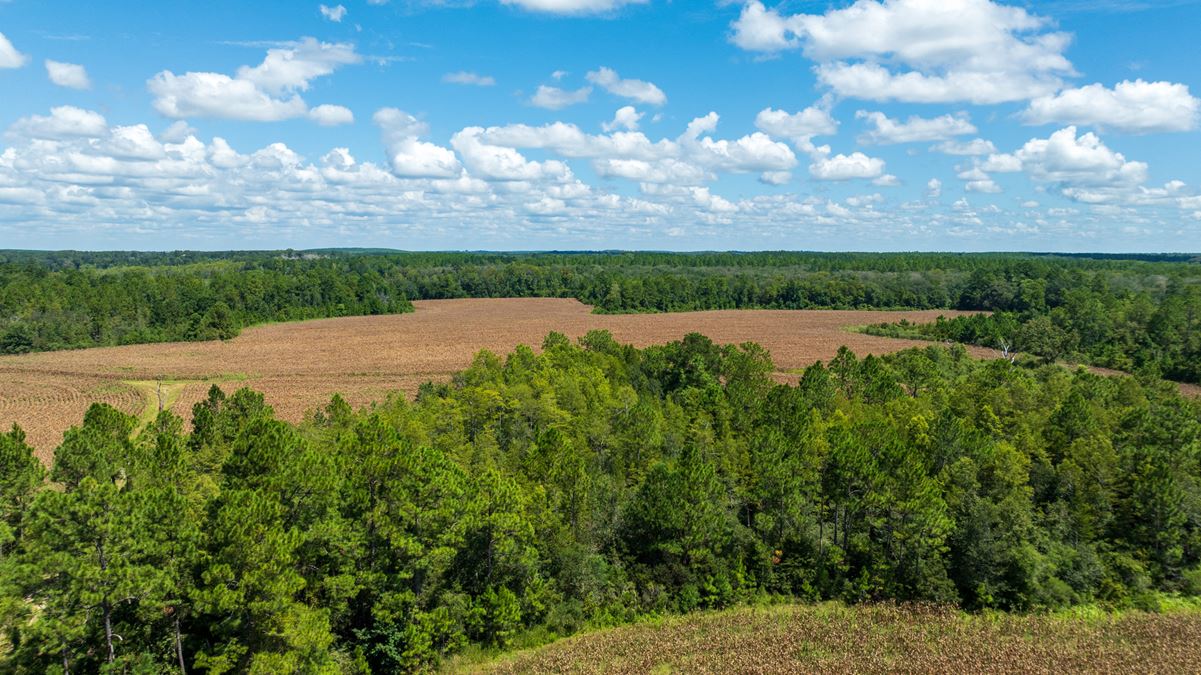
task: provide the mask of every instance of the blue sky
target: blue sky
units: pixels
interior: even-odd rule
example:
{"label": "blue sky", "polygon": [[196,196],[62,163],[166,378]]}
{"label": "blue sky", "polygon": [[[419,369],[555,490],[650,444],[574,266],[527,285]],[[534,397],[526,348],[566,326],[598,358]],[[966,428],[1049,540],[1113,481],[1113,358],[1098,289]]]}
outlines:
{"label": "blue sky", "polygon": [[0,248],[196,249],[369,246],[415,249],[675,249],[1201,251],[1201,40],[1201,2],[1132,0],[1009,2],[982,0],[735,1],[597,0],[330,0],[319,2],[100,3],[0,0]]}

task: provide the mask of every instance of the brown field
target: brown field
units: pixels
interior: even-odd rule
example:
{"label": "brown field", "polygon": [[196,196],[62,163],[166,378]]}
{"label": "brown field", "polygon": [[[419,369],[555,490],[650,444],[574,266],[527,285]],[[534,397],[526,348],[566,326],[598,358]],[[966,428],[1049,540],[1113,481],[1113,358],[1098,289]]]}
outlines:
{"label": "brown field", "polygon": [[1201,614],[1193,610],[1161,614],[1129,613],[1117,615],[970,615],[943,608],[882,606],[855,607],[827,604],[734,610],[633,625],[570,638],[539,649],[502,656],[489,664],[451,662],[445,670],[453,672],[506,673],[856,673],[1180,673],[1197,672],[1201,627]]}
{"label": "brown field", "polygon": [[[610,329],[617,340],[642,346],[675,340],[694,330],[723,343],[759,342],[771,352],[784,380],[788,371],[831,358],[844,343],[860,353],[885,353],[921,343],[849,333],[848,327],[886,321],[930,321],[946,311],[873,312],[869,311],[721,311],[644,315],[594,315],[587,306],[570,299],[469,299],[416,302],[416,313],[399,315],[330,319],[252,327],[228,342],[150,344],[0,357],[0,429],[19,422],[38,451],[46,458],[68,426],[78,424],[91,401],[105,401],[131,414],[142,414],[148,405],[157,405],[156,380],[164,380],[165,400],[177,413],[189,418],[192,404],[203,398],[212,382],[231,390],[246,385],[262,392],[281,417],[295,422],[339,392],[355,407],[382,399],[390,391],[414,392],[426,380],[443,380],[468,365],[474,354],[484,348],[503,355],[519,344],[538,346],[549,331],[561,331],[574,339],[593,329]],[[979,356],[994,356],[993,350],[974,349]]]}

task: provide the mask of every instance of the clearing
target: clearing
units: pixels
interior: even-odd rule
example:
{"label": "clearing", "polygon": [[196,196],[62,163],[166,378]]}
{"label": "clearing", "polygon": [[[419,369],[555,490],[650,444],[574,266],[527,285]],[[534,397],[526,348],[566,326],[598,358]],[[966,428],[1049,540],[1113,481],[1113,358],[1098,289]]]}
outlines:
{"label": "clearing", "polygon": [[[886,321],[924,322],[961,313],[947,310],[904,311],[732,310],[640,315],[597,315],[575,299],[525,298],[521,299],[470,299],[415,302],[416,312],[408,314],[327,319],[251,327],[231,341],[153,344],[52,352],[0,357],[0,429],[19,422],[43,459],[47,459],[68,426],[80,423],[89,404],[99,400],[144,419],[158,410],[158,381],[163,381],[164,403],[189,420],[191,408],[215,382],[230,390],[246,385],[262,392],[281,418],[295,422],[339,392],[354,406],[365,405],[399,389],[411,394],[426,380],[443,380],[467,366],[481,348],[504,355],[520,344],[539,346],[548,332],[559,331],[575,339],[592,329],[608,329],[618,341],[644,346],[677,340],[689,332],[700,332],[720,343],[758,342],[771,352],[782,379],[817,360],[829,360],[843,344],[861,354],[890,352],[931,343],[870,336],[848,331],[851,327]],[[994,349],[970,348],[976,356],[995,357]]]}

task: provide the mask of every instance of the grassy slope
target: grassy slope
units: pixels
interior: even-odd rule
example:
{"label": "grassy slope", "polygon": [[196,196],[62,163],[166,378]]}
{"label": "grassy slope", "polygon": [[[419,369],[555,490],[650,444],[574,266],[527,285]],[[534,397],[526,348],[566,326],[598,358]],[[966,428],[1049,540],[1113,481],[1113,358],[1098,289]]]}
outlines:
{"label": "grassy slope", "polygon": [[1201,611],[1194,607],[1157,614],[1086,611],[1050,615],[968,614],[948,609],[926,607],[868,606],[851,607],[830,603],[813,606],[791,605],[763,608],[747,608],[664,619],[581,635],[536,649],[503,655],[490,662],[451,661],[448,672],[516,673],[825,672],[1195,672],[1201,659]]}

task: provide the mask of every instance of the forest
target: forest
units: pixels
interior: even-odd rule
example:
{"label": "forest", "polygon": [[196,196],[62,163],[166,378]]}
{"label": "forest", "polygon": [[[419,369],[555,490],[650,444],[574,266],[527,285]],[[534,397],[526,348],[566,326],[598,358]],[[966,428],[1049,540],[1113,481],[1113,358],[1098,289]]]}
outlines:
{"label": "forest", "polygon": [[770,357],[757,345],[721,346],[696,333],[672,344],[635,349],[598,330],[574,342],[552,332],[537,352],[524,346],[505,356],[483,352],[448,384],[426,384],[413,402],[399,395],[357,412],[338,397],[298,426],[282,422],[253,390],[212,391],[194,409],[191,427],[167,411],[145,427],[109,406],[97,405],[63,439],[46,471],[15,428],[0,438],[0,670],[13,673],[122,672],[379,673],[429,670],[461,651],[531,644],[644,616],[730,606],[759,600],[926,601],[983,609],[1033,611],[1083,605],[1154,610],[1169,598],[1201,595],[1201,404],[1152,377],[1107,377],[1055,365],[970,359],[962,347],[934,345],[878,358],[842,351],[832,361],[807,368],[795,386],[775,383]]}
{"label": "forest", "polygon": [[120,253],[0,251],[0,354],[134,343],[232,338],[244,327],[266,322],[412,311],[412,300],[476,297],[572,297],[606,313],[663,312],[744,308],[805,309],[954,309],[995,313],[923,326],[873,327],[876,333],[962,342],[1027,353],[1048,360],[1064,359],[1194,383],[1201,382],[1201,258],[1186,256],[1108,256],[1104,255],[766,252],[758,253],[414,253],[338,249],[320,251]]}

